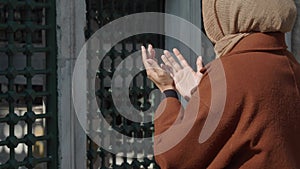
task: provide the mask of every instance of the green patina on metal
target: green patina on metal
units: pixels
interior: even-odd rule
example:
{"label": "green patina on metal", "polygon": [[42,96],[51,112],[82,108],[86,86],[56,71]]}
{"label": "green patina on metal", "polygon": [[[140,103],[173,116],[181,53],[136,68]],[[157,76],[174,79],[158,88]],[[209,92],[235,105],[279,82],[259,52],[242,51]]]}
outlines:
{"label": "green patina on metal", "polygon": [[21,168],[49,168],[53,169],[58,167],[58,146],[57,109],[57,91],[56,58],[57,54],[56,37],[56,11],[55,0],[28,0],[24,1],[16,0],[1,0],[0,5],[0,105],[0,168],[10,168],[14,169]]}
{"label": "green patina on metal", "polygon": [[[154,129],[153,123],[145,123],[143,124],[134,122],[127,119],[120,114],[113,103],[110,84],[114,73],[122,60],[138,50],[143,43],[144,45],[151,43],[157,48],[164,48],[164,36],[161,35],[145,34],[131,37],[122,41],[111,49],[106,55],[99,66],[99,71],[97,72],[96,89],[96,94],[98,97],[98,105],[102,114],[111,125],[113,129],[125,135],[139,138],[152,137]],[[142,12],[164,12],[164,1],[158,0],[148,0],[144,1],[136,0],[125,0],[121,1],[117,0],[86,0],[87,8],[87,25],[85,33],[87,39],[100,28],[106,24],[125,15]],[[147,158],[139,159],[135,159],[124,157],[119,157],[97,146],[92,140],[88,139],[87,161],[87,165],[89,169],[98,168],[104,169],[109,168],[133,168],[159,168],[151,154],[144,154]],[[145,71],[134,76],[129,89],[129,96],[132,105],[137,109],[143,111],[149,109],[154,102],[158,100],[149,94],[156,89],[153,83],[148,80]],[[122,73],[120,77],[120,83],[124,83],[129,78],[130,73],[136,64],[137,64],[134,58],[131,62],[132,66],[122,68]],[[101,135],[101,131],[90,131],[92,134]],[[113,36],[113,33],[118,33],[113,31],[107,33],[107,36]],[[120,93],[120,97],[128,97],[125,93]],[[153,116],[154,110],[152,112],[143,116]],[[94,114],[89,115],[91,116],[97,116],[96,109]],[[120,146],[120,152],[126,151]],[[120,144],[125,140],[120,139]],[[143,149],[141,152],[132,152],[135,153],[143,153]],[[145,117],[141,116],[142,120]],[[95,53],[91,55],[97,55]]]}

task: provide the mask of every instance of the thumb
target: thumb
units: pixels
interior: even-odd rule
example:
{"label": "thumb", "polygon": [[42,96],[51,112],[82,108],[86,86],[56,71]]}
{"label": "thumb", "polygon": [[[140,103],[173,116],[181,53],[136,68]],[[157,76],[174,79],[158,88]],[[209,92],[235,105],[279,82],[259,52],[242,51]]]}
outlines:
{"label": "thumb", "polygon": [[197,72],[201,72],[200,71],[203,67],[203,62],[202,64],[203,59],[202,61],[202,56],[199,56],[197,59],[196,63],[197,67]]}

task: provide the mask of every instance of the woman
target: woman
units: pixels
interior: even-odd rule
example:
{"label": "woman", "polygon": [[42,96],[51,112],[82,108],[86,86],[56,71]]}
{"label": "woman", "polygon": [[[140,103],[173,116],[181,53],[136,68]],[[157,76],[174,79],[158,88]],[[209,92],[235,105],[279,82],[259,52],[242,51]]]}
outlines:
{"label": "woman", "polygon": [[[177,169],[228,168],[271,169],[269,168],[296,169],[300,167],[300,65],[288,51],[285,42],[284,33],[292,30],[296,15],[296,8],[293,0],[203,0],[203,16],[205,29],[208,36],[215,45],[216,59],[203,69],[201,63],[201,57],[198,61],[198,72],[193,72],[177,49],[173,51],[180,61],[181,66],[175,61],[167,50],[162,58],[165,64],[159,67],[154,57],[154,51],[150,45],[148,51],[142,46],[143,60],[148,76],[166,96],[156,112],[155,127],[155,144],[156,160],[162,169],[176,168]],[[212,88],[224,88],[224,79],[215,76],[214,85],[209,76],[212,71],[222,74],[222,69],[212,65],[220,60],[225,71],[226,93],[226,98],[222,115],[218,125],[209,138],[200,141],[201,132],[209,115],[214,93]],[[191,120],[192,126],[182,139],[168,149],[162,150],[173,140],[179,137],[178,133],[182,134],[181,129],[186,128],[187,123],[182,120],[197,112],[196,116]],[[182,110],[181,105],[177,98],[175,90],[190,100],[186,108]],[[163,134],[173,127],[179,131],[167,134]],[[193,90],[196,85],[197,90]]]}

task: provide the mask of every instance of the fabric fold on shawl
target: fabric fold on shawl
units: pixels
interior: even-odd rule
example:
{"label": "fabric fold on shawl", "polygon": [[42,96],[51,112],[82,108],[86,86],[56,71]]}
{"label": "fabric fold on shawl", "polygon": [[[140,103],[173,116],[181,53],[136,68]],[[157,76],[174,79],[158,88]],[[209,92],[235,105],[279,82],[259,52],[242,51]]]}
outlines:
{"label": "fabric fold on shawl", "polygon": [[297,14],[297,9],[294,0],[246,0],[203,0],[202,3],[203,20],[205,29],[208,37],[215,45],[215,50],[217,58],[226,54],[242,39],[252,33],[257,32],[280,32],[285,33],[291,31],[295,22]]}

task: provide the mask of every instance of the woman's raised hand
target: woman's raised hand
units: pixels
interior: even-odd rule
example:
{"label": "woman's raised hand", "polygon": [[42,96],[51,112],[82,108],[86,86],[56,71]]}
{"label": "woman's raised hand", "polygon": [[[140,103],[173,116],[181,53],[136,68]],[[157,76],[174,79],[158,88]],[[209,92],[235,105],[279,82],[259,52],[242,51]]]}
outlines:
{"label": "woman's raised hand", "polygon": [[144,46],[141,47],[142,53],[142,58],[144,66],[145,66],[148,78],[153,81],[160,90],[162,92],[164,92],[166,90],[175,89],[174,81],[173,80],[169,73],[167,72],[159,66],[155,57],[155,51],[152,46],[153,45],[149,45],[148,47],[148,51]]}
{"label": "woman's raised hand", "polygon": [[178,58],[179,62],[178,64],[176,61],[171,55],[169,51],[164,51],[164,55],[162,55],[162,59],[164,63],[165,64],[160,66],[170,74],[173,79],[175,83],[175,86],[177,90],[186,100],[190,100],[193,91],[195,90],[199,83],[203,75],[200,71],[203,67],[202,61],[202,57],[200,55],[198,58],[196,63],[197,65],[197,72],[194,71],[179,51],[178,49],[173,49],[174,55]]}

